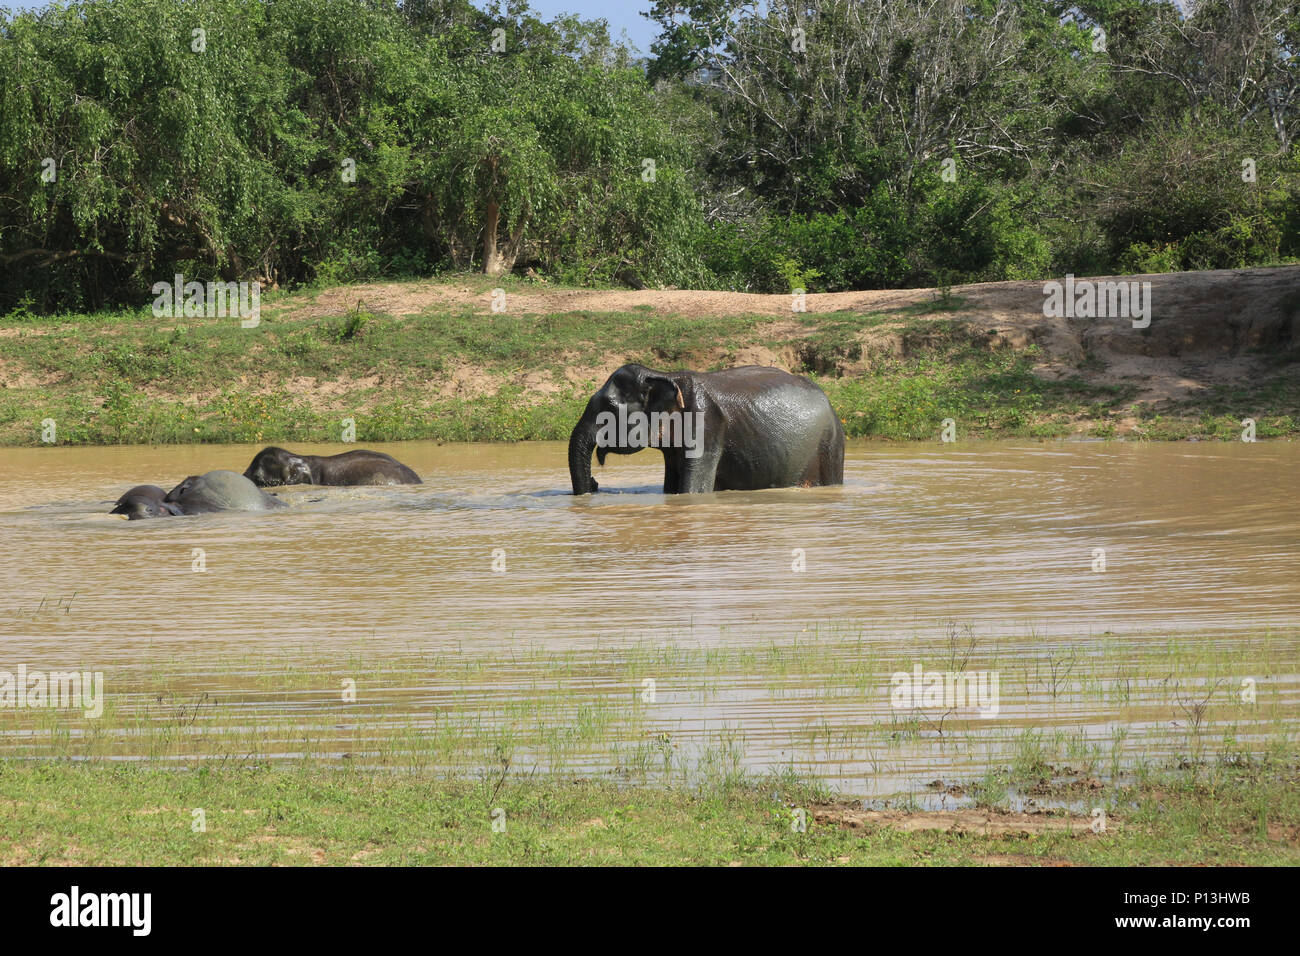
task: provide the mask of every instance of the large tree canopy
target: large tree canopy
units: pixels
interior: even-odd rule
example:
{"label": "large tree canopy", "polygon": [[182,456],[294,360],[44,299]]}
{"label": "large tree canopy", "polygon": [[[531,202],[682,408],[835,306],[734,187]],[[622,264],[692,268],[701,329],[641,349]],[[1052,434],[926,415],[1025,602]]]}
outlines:
{"label": "large tree canopy", "polygon": [[475,268],[494,274],[528,266],[566,280],[777,290],[797,285],[818,289],[1269,263],[1300,256],[1300,4],[1284,0],[946,0],[657,1],[649,14],[662,30],[645,61],[610,40],[605,23],[565,16],[546,22],[517,0],[482,11],[464,0],[75,0],[36,11],[0,14],[0,308],[71,309],[145,300],[152,283],[172,275],[294,283]]}

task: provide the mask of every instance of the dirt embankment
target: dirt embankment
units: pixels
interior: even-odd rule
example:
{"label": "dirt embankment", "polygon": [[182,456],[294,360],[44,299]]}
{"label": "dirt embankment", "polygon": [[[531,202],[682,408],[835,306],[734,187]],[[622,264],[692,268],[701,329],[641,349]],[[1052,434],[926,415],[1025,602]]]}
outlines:
{"label": "dirt embankment", "polygon": [[[567,437],[575,409],[599,382],[628,360],[663,368],[714,369],[753,363],[818,376],[852,436],[923,440],[955,409],[962,415],[968,437],[1111,437],[1236,439],[1243,418],[1256,420],[1263,438],[1300,437],[1300,265],[1265,269],[1086,279],[1106,299],[1102,317],[1079,311],[1084,279],[1074,285],[1073,310],[1051,310],[1050,283],[1024,281],[926,289],[811,294],[796,312],[792,296],[699,291],[555,289],[544,282],[465,275],[397,283],[373,283],[267,297],[259,330],[250,336],[221,317],[125,321],[119,315],[76,316],[54,322],[16,319],[0,326],[0,394],[5,398],[0,445],[41,441],[36,423],[54,417],[70,441],[104,443],[328,440],[341,417],[364,416],[373,440],[512,440]],[[1131,316],[1110,307],[1111,283],[1123,283]],[[505,316],[493,314],[493,290],[505,286]]]}
{"label": "dirt embankment", "polygon": [[[792,296],[688,290],[581,290],[528,286],[507,292],[507,311],[516,314],[641,311],[690,318],[694,316],[763,315],[773,319],[757,329],[765,340],[734,353],[735,364],[763,364],[849,375],[862,372],[878,354],[900,356],[925,343],[924,323],[963,321],[973,339],[992,347],[1036,348],[1035,372],[1047,379],[1078,377],[1091,384],[1136,385],[1136,402],[1182,401],[1211,386],[1251,383],[1294,372],[1300,359],[1300,266],[1077,279],[1074,305],[1088,282],[1105,291],[1104,283],[1139,284],[1128,315],[1080,316],[1063,307],[1057,315],[1044,314],[1049,296],[1041,280],[954,286],[946,298],[936,289],[883,290],[806,295],[807,315],[856,313],[886,317],[886,321],[866,323],[856,336],[860,347],[835,360],[835,368],[816,368],[819,358],[801,353],[799,344],[810,333],[807,323],[791,321]],[[442,307],[489,313],[492,292],[466,284],[432,281],[348,286],[325,291],[306,304],[289,307],[286,318],[338,315],[362,301],[370,309],[400,316]],[[594,377],[609,370],[592,367],[574,373]],[[471,370],[465,370],[467,390],[474,391]],[[1139,300],[1150,321],[1133,307]],[[960,307],[934,308],[947,301]]]}

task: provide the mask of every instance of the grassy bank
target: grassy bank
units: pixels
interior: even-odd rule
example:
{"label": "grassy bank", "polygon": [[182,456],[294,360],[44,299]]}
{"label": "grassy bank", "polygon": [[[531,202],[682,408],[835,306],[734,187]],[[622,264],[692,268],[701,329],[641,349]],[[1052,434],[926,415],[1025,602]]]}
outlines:
{"label": "grassy bank", "polygon": [[[907,828],[888,818],[860,822],[856,805],[829,802],[815,790],[788,781],[718,790],[627,788],[583,780],[546,780],[499,784],[498,780],[447,780],[427,775],[352,771],[203,769],[194,772],[61,764],[28,764],[0,763],[1,864],[656,864],[759,865],[1069,863],[1100,865],[1165,864],[1296,864],[1300,860],[1300,778],[1295,774],[1234,769],[1090,795],[1090,804],[1110,809],[1105,833],[1090,832],[1077,820],[1072,830],[1049,828],[1050,816],[1038,821],[988,815],[991,827],[1008,826],[995,836],[937,815],[911,815]],[[803,810],[807,829],[792,826]]]}
{"label": "grassy bank", "polygon": [[242,329],[237,318],[156,319],[147,311],[44,317],[16,313],[0,319],[0,444],[40,445],[44,420],[54,420],[59,444],[337,441],[345,418],[354,420],[358,442],[421,439],[455,441],[565,439],[587,398],[613,368],[629,360],[657,367],[721,368],[736,364],[780,364],[814,377],[830,396],[850,436],[937,440],[944,419],[953,418],[962,437],[1112,437],[1122,431],[1148,439],[1240,438],[1243,408],[1256,417],[1258,438],[1300,435],[1300,385],[1289,379],[1206,389],[1191,401],[1135,404],[1137,384],[1089,382],[1083,375],[1050,378],[1034,374],[1043,356],[1039,344],[1000,344],[969,322],[961,297],[878,312],[791,313],[775,322],[770,315],[663,314],[648,306],[625,311],[564,311],[545,314],[492,313],[481,307],[442,305],[397,315],[374,310],[360,293],[354,305],[334,312],[310,308],[311,293],[268,297],[257,328]]}

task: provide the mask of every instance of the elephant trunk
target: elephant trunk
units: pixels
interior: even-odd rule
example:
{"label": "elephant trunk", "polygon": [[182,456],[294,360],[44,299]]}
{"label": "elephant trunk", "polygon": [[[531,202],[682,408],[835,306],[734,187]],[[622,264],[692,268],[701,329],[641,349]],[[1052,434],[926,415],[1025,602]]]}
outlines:
{"label": "elephant trunk", "polygon": [[598,486],[591,476],[591,459],[595,444],[596,433],[595,418],[589,407],[571,433],[569,445],[569,467],[574,495],[582,495],[597,492]]}

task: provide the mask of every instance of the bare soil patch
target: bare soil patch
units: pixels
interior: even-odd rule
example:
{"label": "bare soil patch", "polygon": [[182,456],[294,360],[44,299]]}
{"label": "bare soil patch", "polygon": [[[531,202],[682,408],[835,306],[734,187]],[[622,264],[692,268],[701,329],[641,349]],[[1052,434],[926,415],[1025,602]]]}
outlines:
{"label": "bare soil patch", "polygon": [[[1300,265],[1271,268],[1088,278],[1092,282],[1121,281],[1150,283],[1151,326],[1136,330],[1129,319],[1056,318],[1044,316],[1044,283],[1036,280],[954,286],[949,293],[965,303],[960,311],[917,312],[942,301],[937,289],[880,290],[811,294],[806,297],[807,315],[838,313],[884,314],[891,320],[859,331],[861,359],[842,363],[835,372],[850,375],[863,371],[876,356],[901,356],[926,343],[915,325],[960,319],[991,348],[1040,348],[1035,372],[1046,379],[1077,377],[1091,384],[1137,386],[1137,402],[1183,400],[1213,385],[1239,383],[1277,372],[1279,359],[1296,358],[1300,343]],[[579,311],[647,311],[682,318],[739,315],[771,316],[756,332],[767,344],[748,345],[730,357],[734,364],[772,365],[794,370],[801,358],[793,344],[809,334],[807,324],[791,320],[791,296],[719,291],[554,289],[541,286],[507,292],[507,311],[516,314],[552,314]],[[489,314],[492,294],[466,284],[431,281],[365,284],[325,290],[304,304],[288,307],[285,318],[302,319],[339,315],[362,301],[367,308],[403,317],[442,307]],[[456,370],[449,394],[473,395],[500,385],[496,377]],[[599,378],[621,364],[615,356],[606,368],[574,369],[579,379]]]}
{"label": "bare soil patch", "polygon": [[[1052,833],[1065,833],[1075,836],[1093,835],[1091,818],[1079,815],[1039,812],[1002,812],[994,810],[970,809],[938,811],[866,810],[854,805],[827,805],[814,808],[812,814],[814,821],[820,825],[863,830],[869,832],[884,828],[905,832],[930,831],[988,836],[1031,836]],[[1114,818],[1107,818],[1107,830],[1117,828]]]}

